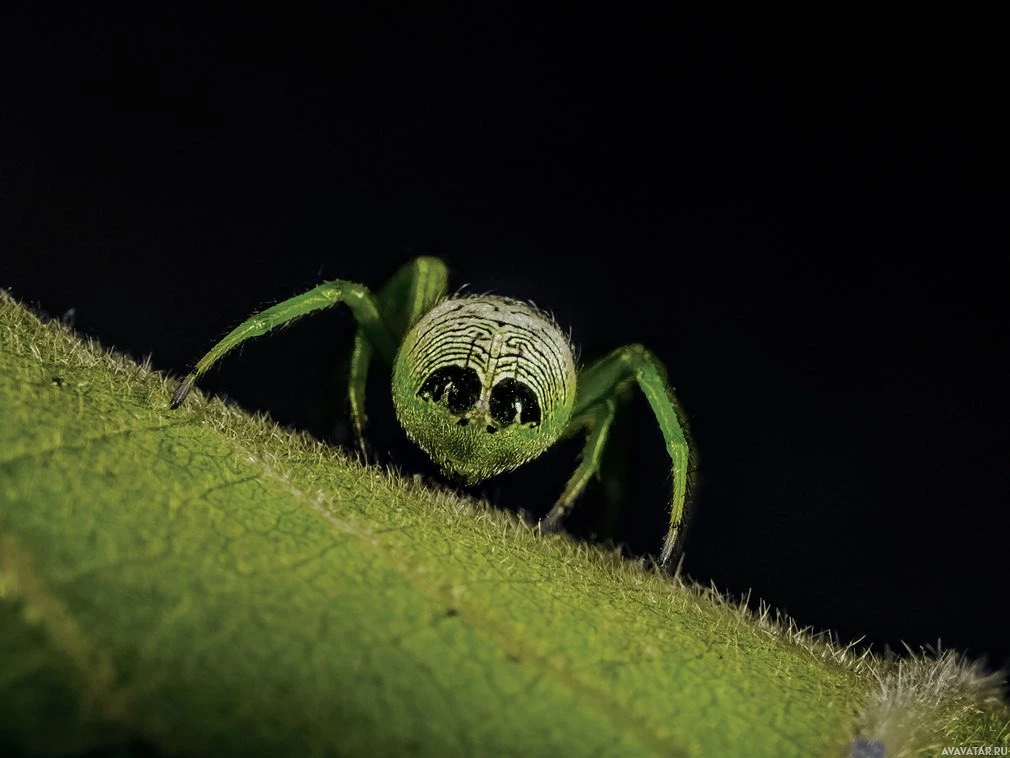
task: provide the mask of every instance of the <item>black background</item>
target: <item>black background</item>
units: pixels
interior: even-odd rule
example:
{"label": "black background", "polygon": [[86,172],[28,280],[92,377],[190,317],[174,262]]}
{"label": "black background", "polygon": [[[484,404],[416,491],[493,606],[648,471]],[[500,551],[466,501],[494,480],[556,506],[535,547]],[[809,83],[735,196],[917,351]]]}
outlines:
{"label": "black background", "polygon": [[[714,10],[699,14],[573,8],[544,16],[502,5],[397,11],[333,4],[328,8],[278,14],[156,15],[150,10],[4,12],[0,172],[0,287],[55,316],[72,309],[77,329],[179,376],[221,333],[257,308],[336,276],[377,286],[410,256],[428,252],[446,259],[456,285],[532,299],[569,326],[585,360],[628,342],[643,342],[661,356],[689,412],[702,458],[703,487],[687,545],[684,572],[735,594],[751,592],[808,625],[883,648],[942,643],[1004,666],[1009,655],[1005,557],[1008,520],[1005,261],[1008,249],[1004,56],[995,18],[942,16],[775,16]],[[201,385],[291,425],[334,440],[335,373],[354,333],[347,312],[334,311],[300,323],[231,357]],[[611,538],[639,557],[659,548],[669,477],[662,442],[644,400],[633,401],[624,430],[634,481]],[[563,445],[525,469],[474,491],[537,516],[548,509],[572,467],[579,446]],[[390,418],[386,379],[377,371],[371,386],[372,443],[387,463],[432,473]],[[572,531],[590,540],[607,535],[597,485],[570,520]]]}

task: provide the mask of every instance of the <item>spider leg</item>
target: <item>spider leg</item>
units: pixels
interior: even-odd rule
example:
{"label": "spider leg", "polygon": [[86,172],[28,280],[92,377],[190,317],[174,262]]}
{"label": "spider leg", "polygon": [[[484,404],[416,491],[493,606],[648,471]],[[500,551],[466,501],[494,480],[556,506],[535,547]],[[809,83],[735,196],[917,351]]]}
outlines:
{"label": "spider leg", "polygon": [[[659,556],[659,563],[665,566],[679,548],[686,508],[691,498],[696,456],[687,433],[686,416],[668,382],[665,367],[653,354],[641,345],[629,345],[615,350],[583,371],[579,377],[579,386],[573,413],[573,430],[585,425],[589,429],[583,459],[559,500],[545,520],[550,528],[562,516],[599,466],[617,400],[630,384],[636,383],[646,398],[659,424],[672,465],[672,491],[670,509],[670,525]],[[609,411],[597,410],[609,406]]]}
{"label": "spider leg", "polygon": [[[389,328],[398,347],[404,335],[417,319],[433,307],[447,292],[448,273],[445,264],[438,258],[423,256],[411,261],[400,268],[378,292],[376,298],[382,319]],[[348,391],[352,420],[359,448],[365,453],[364,429],[368,419],[365,413],[365,395],[369,364],[372,356],[373,346],[363,323],[356,334],[350,364]]]}
{"label": "spider leg", "polygon": [[392,363],[397,347],[397,341],[381,316],[378,303],[368,288],[363,285],[343,280],[331,280],[323,283],[302,294],[292,297],[251,316],[236,327],[209,350],[197,363],[193,371],[186,377],[173,394],[170,405],[174,408],[180,407],[197,379],[230,351],[248,339],[261,336],[279,326],[305,315],[343,303],[347,305],[370,342],[384,359]]}
{"label": "spider leg", "polygon": [[610,428],[616,414],[616,398],[610,397],[593,406],[582,414],[569,428],[576,429],[584,427],[587,431],[586,440],[580,456],[579,464],[568,481],[563,492],[549,513],[540,521],[539,526],[542,533],[550,533],[557,529],[561,520],[566,514],[594,475],[598,475]]}

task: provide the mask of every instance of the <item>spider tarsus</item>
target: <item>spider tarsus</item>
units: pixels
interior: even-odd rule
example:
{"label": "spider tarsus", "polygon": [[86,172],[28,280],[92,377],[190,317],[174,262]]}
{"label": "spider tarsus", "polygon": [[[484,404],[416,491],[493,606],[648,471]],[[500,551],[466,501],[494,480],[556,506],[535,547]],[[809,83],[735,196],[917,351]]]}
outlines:
{"label": "spider tarsus", "polygon": [[541,535],[545,535],[557,532],[560,528],[560,515],[549,514],[538,522],[537,528]]}
{"label": "spider tarsus", "polygon": [[191,374],[186,377],[175,390],[170,401],[170,407],[173,409],[178,409],[187,397],[192,388],[195,381],[195,376]]}
{"label": "spider tarsus", "polygon": [[363,463],[368,463],[369,461],[370,453],[369,448],[363,436],[359,435],[357,438],[357,449]]}
{"label": "spider tarsus", "polygon": [[664,541],[662,549],[659,558],[659,563],[660,567],[666,570],[669,570],[669,563],[674,551],[677,542],[676,537],[672,539],[668,536]]}

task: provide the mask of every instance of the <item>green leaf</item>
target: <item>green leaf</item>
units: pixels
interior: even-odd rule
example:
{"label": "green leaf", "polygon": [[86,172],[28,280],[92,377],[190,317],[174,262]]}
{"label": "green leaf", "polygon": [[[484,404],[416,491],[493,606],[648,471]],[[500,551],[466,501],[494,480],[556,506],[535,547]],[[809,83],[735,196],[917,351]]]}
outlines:
{"label": "green leaf", "polygon": [[[71,754],[91,751],[196,755],[843,755],[858,733],[893,744],[874,716],[875,696],[898,668],[748,612],[708,592],[559,535],[544,539],[510,514],[366,465],[331,448],[220,403],[195,397],[181,411],[169,411],[170,385],[160,375],[38,319],[7,296],[0,296],[0,751]],[[947,657],[962,684],[937,686],[936,708],[925,715],[915,703],[900,706],[913,726],[902,744],[1007,744],[1007,705],[994,700],[992,681]]]}

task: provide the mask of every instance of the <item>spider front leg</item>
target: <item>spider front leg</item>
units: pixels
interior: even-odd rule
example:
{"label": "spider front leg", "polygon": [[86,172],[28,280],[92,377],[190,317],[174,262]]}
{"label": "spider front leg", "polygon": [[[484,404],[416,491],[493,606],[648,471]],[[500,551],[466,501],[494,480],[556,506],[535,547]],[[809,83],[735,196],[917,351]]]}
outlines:
{"label": "spider front leg", "polygon": [[343,303],[349,307],[359,326],[351,361],[349,389],[351,412],[359,442],[363,448],[364,398],[368,366],[374,350],[387,365],[392,365],[402,336],[412,323],[445,293],[447,276],[444,264],[436,258],[420,257],[402,267],[375,296],[363,285],[343,280],[331,280],[253,315],[237,326],[199,360],[193,372],[186,377],[173,394],[171,404],[174,409],[180,406],[198,378],[229,352],[247,340],[264,335],[273,329],[300,317]]}
{"label": "spider front leg", "polygon": [[198,378],[229,352],[247,340],[264,335],[275,328],[303,316],[344,303],[349,307],[370,340],[385,358],[392,362],[397,346],[396,339],[382,319],[377,302],[371,292],[363,285],[343,280],[332,280],[321,284],[306,292],[283,301],[250,317],[237,326],[209,350],[197,363],[193,371],[186,377],[173,394],[171,401],[172,408],[179,408]]}
{"label": "spider front leg", "polygon": [[689,502],[695,455],[687,434],[686,416],[667,380],[665,368],[655,356],[641,345],[630,345],[616,350],[580,373],[575,406],[569,428],[572,434],[585,428],[587,435],[579,465],[553,508],[540,524],[542,531],[551,531],[570,508],[591,478],[598,473],[609,430],[620,398],[630,383],[636,382],[646,398],[660,426],[672,464],[672,493],[670,509],[670,525],[660,553],[659,563],[666,566],[674,552],[679,548],[686,506]]}
{"label": "spider front leg", "polygon": [[541,532],[550,533],[558,529],[561,520],[568,512],[593,476],[598,475],[610,428],[616,414],[617,401],[615,397],[609,397],[590,408],[579,417],[570,422],[569,429],[585,428],[587,435],[578,466],[569,479],[562,494],[548,514],[541,521],[539,525]]}

